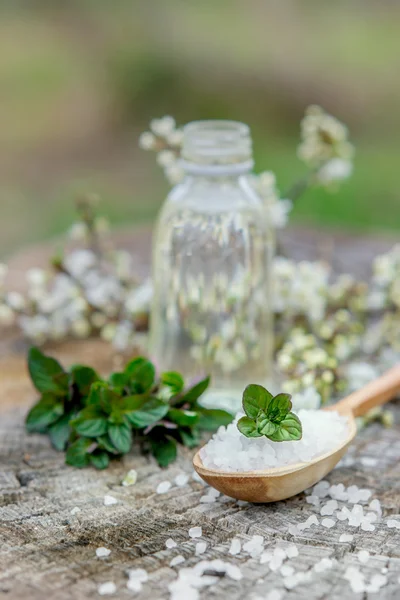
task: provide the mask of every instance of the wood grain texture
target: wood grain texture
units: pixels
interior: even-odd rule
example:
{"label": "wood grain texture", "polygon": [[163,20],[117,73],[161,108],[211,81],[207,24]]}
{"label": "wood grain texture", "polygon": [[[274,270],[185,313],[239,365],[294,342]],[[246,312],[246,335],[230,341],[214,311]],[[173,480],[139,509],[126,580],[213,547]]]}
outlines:
{"label": "wood grain texture", "polygon": [[[294,540],[288,533],[288,526],[303,521],[316,510],[305,502],[303,493],[288,501],[265,505],[242,504],[232,501],[202,505],[203,485],[191,479],[184,488],[173,487],[168,493],[161,495],[154,493],[159,482],[172,479],[183,471],[192,473],[191,452],[181,451],[177,462],[164,472],[153,461],[134,452],[102,473],[93,469],[77,470],[64,465],[63,455],[52,450],[46,436],[25,434],[23,419],[35,396],[27,376],[24,359],[25,344],[13,333],[0,341],[0,598],[16,600],[84,600],[98,597],[98,584],[111,580],[117,584],[117,598],[132,598],[126,587],[128,568],[145,568],[151,577],[138,598],[156,600],[170,597],[166,586],[176,578],[178,569],[169,567],[170,560],[179,553],[186,557],[185,566],[192,566],[199,560],[194,554],[196,540],[189,539],[188,528],[200,524],[208,546],[203,558],[225,558],[231,539],[236,536],[244,540],[255,534],[263,534],[267,547],[273,548],[282,540]],[[363,594],[353,594],[343,576],[348,565],[359,565],[356,554],[361,549],[368,549],[373,556],[361,570],[371,575],[387,567],[388,584],[379,593],[380,600],[400,598],[400,530],[388,529],[385,521],[388,514],[394,518],[400,514],[400,407],[391,403],[397,426],[387,430],[374,424],[359,435],[351,449],[353,464],[336,468],[328,477],[329,482],[371,488],[384,507],[384,517],[371,534],[353,528],[354,541],[340,544],[339,539],[347,527],[339,520],[333,529],[314,528],[306,530],[295,539],[301,554],[290,562],[296,570],[307,571],[323,557],[335,558],[337,562],[332,570],[313,574],[312,581],[285,593],[284,598],[300,600],[346,599],[364,599]],[[239,583],[225,578],[210,589],[201,591],[201,597],[232,600],[266,595],[271,588],[282,588],[282,576],[242,552],[229,560],[241,566],[244,577]],[[91,362],[105,373],[113,366],[110,351],[106,344],[91,341],[61,344],[52,350],[66,364],[83,360]],[[348,239],[348,256],[342,251],[340,260],[347,262],[346,269],[366,273],[371,257],[371,248],[385,249],[386,240],[366,241],[357,243],[356,260],[353,247]],[[318,242],[307,232],[301,233],[287,232],[291,255],[307,258],[302,249],[318,254]],[[130,467],[138,471],[138,483],[132,487],[121,487],[121,480]],[[137,251],[141,264],[148,265],[149,239],[145,234],[142,245]],[[109,548],[112,554],[106,559],[96,559],[95,550],[101,546]],[[118,505],[104,506],[103,499],[107,493],[118,499]],[[171,536],[180,546],[167,551],[164,542]],[[18,266],[28,267],[30,255],[18,257]],[[377,461],[374,467],[366,466],[368,459]],[[81,508],[77,515],[70,514],[73,507]],[[132,248],[127,235],[125,247]]]}

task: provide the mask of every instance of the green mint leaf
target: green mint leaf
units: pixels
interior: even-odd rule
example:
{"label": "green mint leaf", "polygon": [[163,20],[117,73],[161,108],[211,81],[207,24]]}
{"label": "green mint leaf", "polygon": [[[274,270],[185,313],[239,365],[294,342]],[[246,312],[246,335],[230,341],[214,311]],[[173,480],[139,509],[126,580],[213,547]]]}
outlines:
{"label": "green mint leaf", "polygon": [[58,396],[66,396],[69,392],[69,376],[55,359],[45,356],[38,348],[32,347],[29,352],[28,357],[28,367],[31,379],[37,390],[42,393],[51,393]]}
{"label": "green mint leaf", "polygon": [[220,427],[221,425],[225,426],[232,422],[233,418],[233,415],[224,410],[216,409],[206,409],[202,408],[199,414],[199,420],[198,425],[199,429],[207,431],[214,431]]}
{"label": "green mint leaf", "polygon": [[108,467],[109,465],[110,460],[109,456],[106,451],[102,451],[96,450],[96,451],[89,455],[90,464],[94,466],[97,470],[102,470]]}
{"label": "green mint leaf", "polygon": [[291,395],[283,393],[281,393],[272,398],[268,406],[266,413],[267,418],[271,421],[275,423],[280,423],[292,409]]}
{"label": "green mint leaf", "polygon": [[65,450],[70,435],[71,429],[69,423],[71,416],[70,414],[65,414],[51,425],[48,430],[49,435],[51,442],[53,446],[56,450],[61,451]]}
{"label": "green mint leaf", "polygon": [[128,396],[123,398],[121,404],[121,410],[125,412],[130,412],[139,409],[149,400],[148,396],[144,395],[140,395],[136,395]]}
{"label": "green mint leaf", "polygon": [[118,451],[124,454],[128,452],[131,448],[132,440],[131,428],[128,423],[123,423],[119,425],[115,424],[108,424],[108,434],[110,439],[112,443]]}
{"label": "green mint leaf", "polygon": [[196,402],[208,387],[210,382],[210,377],[207,377],[202,380],[193,386],[185,392],[180,401],[180,404],[188,403],[192,405]]}
{"label": "green mint leaf", "polygon": [[115,407],[108,418],[108,422],[109,424],[120,425],[124,423],[124,415],[122,411],[119,408]]}
{"label": "green mint leaf", "polygon": [[267,418],[263,412],[262,416],[258,419],[256,424],[257,428],[261,435],[265,436],[272,440],[272,437],[275,433],[279,425],[271,421]]}
{"label": "green mint leaf", "polygon": [[92,438],[104,435],[107,431],[107,419],[106,417],[99,407],[91,405],[82,410],[78,415],[70,424],[79,435]]}
{"label": "green mint leaf", "polygon": [[69,465],[74,466],[78,468],[82,468],[88,465],[90,460],[90,456],[87,451],[94,441],[84,438],[78,438],[76,441],[69,445],[67,449],[66,456],[66,463]]}
{"label": "green mint leaf", "polygon": [[62,402],[51,394],[43,394],[42,398],[32,408],[29,412],[26,418],[26,427],[29,432],[35,432],[44,433],[50,425],[59,419],[63,414],[64,408]]}
{"label": "green mint leaf", "polygon": [[167,418],[174,423],[180,426],[191,426],[197,423],[199,419],[199,414],[194,411],[184,410],[173,408],[167,412]]}
{"label": "green mint leaf", "polygon": [[167,467],[171,463],[175,461],[177,456],[177,446],[176,441],[171,438],[165,438],[167,437],[151,441],[151,446],[152,452],[159,465],[162,467]]}
{"label": "green mint leaf", "polygon": [[170,387],[173,394],[178,394],[183,390],[184,386],[184,379],[179,373],[175,372],[166,372],[161,375],[160,381],[164,385]]}
{"label": "green mint leaf", "polygon": [[257,430],[256,424],[254,420],[247,416],[243,416],[237,423],[237,427],[241,433],[247,437],[261,437],[262,434]]}
{"label": "green mint leaf", "polygon": [[167,403],[155,398],[150,398],[138,409],[131,412],[127,412],[126,415],[133,426],[137,428],[144,428],[156,422],[161,419],[167,414],[169,407]]}
{"label": "green mint leaf", "polygon": [[267,436],[273,441],[279,442],[286,441],[294,441],[302,439],[302,427],[301,423],[299,419],[295,414],[290,412],[280,423],[276,425],[276,429],[275,432]]}
{"label": "green mint leaf", "polygon": [[129,379],[125,372],[118,372],[111,374],[108,380],[109,384],[114,388],[114,390],[121,393],[128,385]]}
{"label": "green mint leaf", "polygon": [[72,382],[76,385],[81,396],[88,396],[93,383],[100,381],[100,377],[95,370],[89,367],[80,365],[74,365],[70,371]]}
{"label": "green mint leaf", "polygon": [[269,404],[273,397],[263,386],[255,384],[250,384],[244,389],[242,403],[244,411],[249,418],[256,419],[261,409],[266,413],[267,411]]}
{"label": "green mint leaf", "polygon": [[119,396],[110,388],[109,384],[105,382],[99,381],[92,384],[89,395],[87,401],[87,407],[92,406],[96,407],[100,410],[107,414],[110,414],[113,408],[113,405],[118,404],[119,400]]}
{"label": "green mint leaf", "polygon": [[154,382],[155,376],[155,367],[150,361],[142,357],[138,357],[132,361],[126,366],[124,371],[128,378],[131,393],[136,394],[146,393],[150,390]]}
{"label": "green mint leaf", "polygon": [[112,454],[119,454],[119,451],[115,448],[110,439],[108,435],[107,434],[97,438],[98,449],[106,450],[106,451]]}

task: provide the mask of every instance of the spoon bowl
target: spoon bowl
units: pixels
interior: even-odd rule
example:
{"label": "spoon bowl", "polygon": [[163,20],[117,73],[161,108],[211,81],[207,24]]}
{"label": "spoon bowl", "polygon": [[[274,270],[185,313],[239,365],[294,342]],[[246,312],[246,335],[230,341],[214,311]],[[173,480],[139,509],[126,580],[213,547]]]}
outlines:
{"label": "spoon bowl", "polygon": [[308,463],[301,462],[270,469],[240,472],[207,469],[203,464],[199,450],[194,457],[193,462],[195,470],[208,484],[227,496],[256,503],[267,503],[287,499],[314,485],[333,469],[346,452],[356,434],[356,426],[354,418],[349,415],[349,433],[346,439],[334,450],[317,457]]}
{"label": "spoon bowl", "polygon": [[287,499],[311,487],[327,475],[336,465],[346,452],[357,432],[355,417],[364,414],[373,407],[383,404],[395,396],[400,389],[400,364],[380,377],[336,404],[325,409],[337,411],[348,419],[348,435],[342,443],[329,452],[317,457],[309,462],[302,462],[264,470],[237,472],[212,469],[208,469],[204,466],[200,455],[201,449],[196,453],[193,460],[193,467],[203,480],[222,493],[233,498],[258,503],[267,503]]}

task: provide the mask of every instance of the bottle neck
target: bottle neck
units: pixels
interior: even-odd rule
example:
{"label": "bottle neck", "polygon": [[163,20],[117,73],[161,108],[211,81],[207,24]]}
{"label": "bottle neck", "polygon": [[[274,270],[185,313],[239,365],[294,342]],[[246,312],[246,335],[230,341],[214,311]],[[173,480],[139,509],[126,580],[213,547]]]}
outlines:
{"label": "bottle neck", "polygon": [[191,162],[181,159],[180,165],[187,175],[193,175],[209,177],[233,177],[242,175],[251,172],[255,162],[251,159],[241,162],[226,164],[204,164]]}

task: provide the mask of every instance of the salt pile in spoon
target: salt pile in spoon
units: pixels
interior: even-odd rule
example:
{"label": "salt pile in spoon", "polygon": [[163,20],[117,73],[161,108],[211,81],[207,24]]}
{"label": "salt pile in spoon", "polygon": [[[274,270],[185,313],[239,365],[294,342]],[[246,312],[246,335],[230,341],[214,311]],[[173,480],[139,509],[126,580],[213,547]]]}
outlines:
{"label": "salt pile in spoon", "polygon": [[265,437],[249,438],[241,434],[237,427],[237,422],[243,413],[238,414],[234,422],[226,427],[220,427],[217,432],[207,444],[199,451],[204,467],[215,470],[221,470],[231,472],[240,472],[269,469],[293,464],[301,462],[308,462],[338,447],[348,437],[349,431],[347,419],[334,411],[312,410],[301,409],[296,413],[302,424],[303,433],[302,439],[297,441],[274,442]]}

